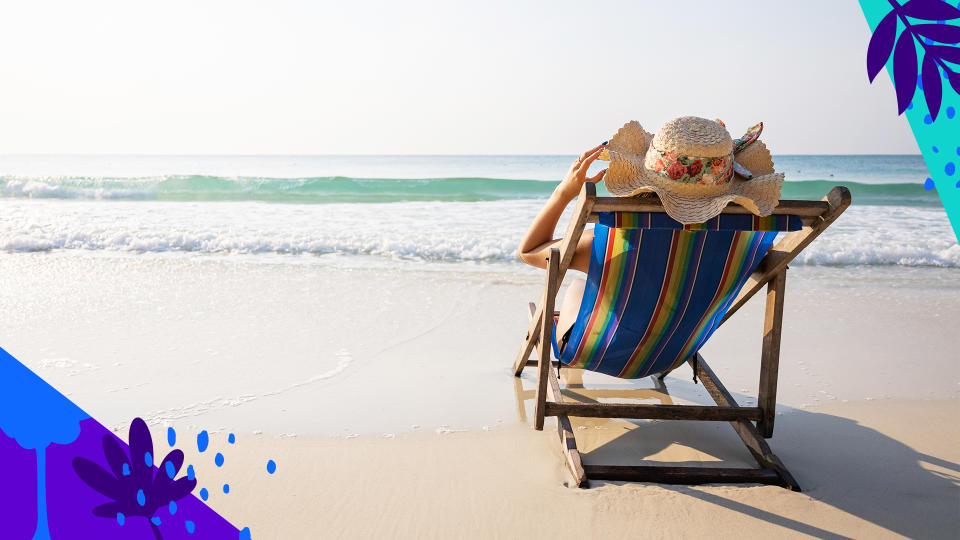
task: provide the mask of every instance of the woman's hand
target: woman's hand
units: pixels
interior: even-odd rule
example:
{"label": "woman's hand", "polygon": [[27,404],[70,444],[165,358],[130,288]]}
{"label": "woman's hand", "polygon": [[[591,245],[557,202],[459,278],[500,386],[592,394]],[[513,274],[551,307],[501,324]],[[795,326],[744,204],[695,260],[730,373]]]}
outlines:
{"label": "woman's hand", "polygon": [[[565,177],[534,220],[519,247],[518,254],[521,260],[528,264],[542,268],[546,267],[547,258],[552,247],[558,246],[560,241],[552,238],[557,223],[565,207],[579,194],[584,182],[589,181],[596,183],[603,179],[606,170],[601,171],[593,177],[587,178],[586,174],[591,164],[600,154],[605,147],[604,143],[583,153],[573,164]],[[581,236],[570,264],[570,268],[586,272],[588,271],[593,235],[592,230],[586,230]]]}
{"label": "woman's hand", "polygon": [[606,142],[593,148],[585,152],[573,162],[569,170],[557,189],[560,194],[571,200],[578,195],[585,181],[596,183],[600,182],[606,173],[606,169],[602,170],[594,176],[589,178],[586,175],[590,166],[602,152],[606,145]]}

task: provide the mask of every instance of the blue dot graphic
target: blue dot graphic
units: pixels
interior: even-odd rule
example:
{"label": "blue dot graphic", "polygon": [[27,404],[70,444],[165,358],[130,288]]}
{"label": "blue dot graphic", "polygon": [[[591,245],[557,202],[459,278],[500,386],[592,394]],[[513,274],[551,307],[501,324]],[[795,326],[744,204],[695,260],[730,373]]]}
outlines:
{"label": "blue dot graphic", "polygon": [[167,434],[167,439],[169,446],[173,447],[175,445],[176,441],[176,433],[173,427],[168,427]]}
{"label": "blue dot graphic", "polygon": [[159,526],[161,523],[161,519],[158,517],[152,517],[150,520],[153,524]]}
{"label": "blue dot graphic", "polygon": [[168,505],[168,510],[170,514],[171,515],[175,515],[178,509],[177,505],[175,501],[170,501]]}
{"label": "blue dot graphic", "polygon": [[226,494],[228,494],[230,490],[230,488],[229,484],[224,484],[223,487],[223,492]]}
{"label": "blue dot graphic", "polygon": [[206,450],[209,444],[209,435],[205,429],[198,434],[197,439],[197,443],[198,451],[202,453]]}
{"label": "blue dot graphic", "polygon": [[918,75],[917,78],[917,87],[921,90],[923,90],[922,79],[920,75]]}
{"label": "blue dot graphic", "polygon": [[194,480],[195,476],[195,471],[192,465],[189,465],[187,469],[187,478],[190,480]]}
{"label": "blue dot graphic", "polygon": [[923,119],[923,122],[926,124],[932,124],[933,121],[931,116],[930,114],[926,114]]}
{"label": "blue dot graphic", "polygon": [[136,498],[137,501],[140,506],[144,506],[146,501],[144,491],[140,488],[137,493]]}
{"label": "blue dot graphic", "polygon": [[185,525],[186,529],[189,534],[193,534],[195,530],[195,525],[193,521],[189,520],[187,520],[186,522],[185,520]]}
{"label": "blue dot graphic", "polygon": [[215,457],[215,464],[219,467],[223,466],[224,461],[224,457],[222,454],[218,452]]}
{"label": "blue dot graphic", "polygon": [[925,181],[924,184],[924,188],[929,191],[930,190],[934,189],[935,185],[933,179],[928,177]]}
{"label": "blue dot graphic", "polygon": [[956,153],[959,157],[960,155],[960,146],[958,146],[956,150]]}
{"label": "blue dot graphic", "polygon": [[206,488],[201,488],[201,489],[199,493],[202,500],[206,501],[208,498],[208,492]]}
{"label": "blue dot graphic", "polygon": [[932,150],[934,153],[938,153],[939,152],[938,147],[934,146],[933,145]]}
{"label": "blue dot graphic", "polygon": [[946,114],[948,119],[952,119],[955,116],[956,112],[953,106],[948,106],[946,110]]}
{"label": "blue dot graphic", "polygon": [[149,451],[144,454],[144,460],[145,464],[149,467],[152,467],[153,463],[153,460],[152,455]]}
{"label": "blue dot graphic", "polygon": [[948,162],[945,166],[944,171],[948,176],[952,176],[954,173],[956,169],[955,164],[952,162]]}
{"label": "blue dot graphic", "polygon": [[268,473],[270,474],[274,474],[277,468],[277,466],[274,460],[269,460],[267,463],[266,468]]}
{"label": "blue dot graphic", "polygon": [[232,433],[231,432],[228,436],[228,443],[230,444],[234,444],[236,440],[235,435]]}
{"label": "blue dot graphic", "polygon": [[251,532],[249,528],[250,527],[244,527],[243,529],[239,531],[239,540],[251,540]]}
{"label": "blue dot graphic", "polygon": [[122,512],[118,512],[116,516],[116,519],[119,525],[122,526],[125,524],[125,516]]}
{"label": "blue dot graphic", "polygon": [[172,479],[174,478],[176,474],[176,470],[172,462],[168,461],[165,464],[165,470],[168,477],[168,478]]}
{"label": "blue dot graphic", "polygon": [[125,476],[129,476],[130,474],[130,468],[128,463],[123,463],[122,470],[122,475]]}

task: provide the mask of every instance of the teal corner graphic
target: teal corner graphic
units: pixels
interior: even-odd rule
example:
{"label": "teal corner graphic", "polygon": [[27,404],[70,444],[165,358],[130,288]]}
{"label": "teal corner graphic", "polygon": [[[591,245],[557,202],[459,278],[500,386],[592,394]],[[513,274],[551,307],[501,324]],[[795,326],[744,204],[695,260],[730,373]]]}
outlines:
{"label": "teal corner graphic", "polygon": [[[960,97],[952,87],[944,73],[941,65],[942,98],[936,119],[932,118],[919,77],[912,101],[904,112],[932,177],[925,182],[926,189],[936,189],[955,234],[960,241]],[[894,2],[887,0],[858,0],[872,33],[894,7]],[[934,43],[924,37],[924,44],[916,48],[917,66],[922,65],[926,45]],[[890,55],[885,67],[890,77],[894,81],[894,54]],[[897,20],[898,32],[904,29],[903,20]],[[957,6],[956,2],[944,2],[949,7]],[[918,25],[931,21],[917,20]],[[891,106],[890,114],[897,111]],[[934,21],[942,25],[946,21]],[[926,179],[917,179],[922,183]]]}

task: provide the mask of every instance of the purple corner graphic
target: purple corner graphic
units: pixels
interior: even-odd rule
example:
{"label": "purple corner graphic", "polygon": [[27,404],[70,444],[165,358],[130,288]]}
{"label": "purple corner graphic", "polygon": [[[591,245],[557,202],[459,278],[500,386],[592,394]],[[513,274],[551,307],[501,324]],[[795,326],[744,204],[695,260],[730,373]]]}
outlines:
{"label": "purple corner graphic", "polygon": [[234,539],[249,535],[249,529],[239,530],[190,493],[197,483],[190,468],[184,477],[176,478],[183,465],[183,452],[173,449],[158,465],[154,463],[152,439],[145,423],[138,418],[131,423],[129,446],[1,348],[0,350],[0,460],[5,466],[5,484],[0,505],[0,536],[13,540],[26,539],[37,540],[75,538],[168,540],[197,538]]}

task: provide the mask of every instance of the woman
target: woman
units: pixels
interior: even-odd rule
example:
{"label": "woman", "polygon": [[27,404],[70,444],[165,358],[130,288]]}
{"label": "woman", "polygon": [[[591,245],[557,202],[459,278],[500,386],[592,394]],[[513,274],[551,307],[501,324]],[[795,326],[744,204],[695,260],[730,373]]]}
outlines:
{"label": "woman", "polygon": [[[520,245],[519,256],[523,262],[541,268],[546,268],[548,256],[552,247],[559,247],[560,239],[552,239],[558,221],[565,208],[580,192],[583,184],[587,181],[598,183],[605,177],[606,169],[602,170],[593,177],[587,177],[588,170],[607,144],[605,142],[585,152],[575,160],[564,178],[554,191],[544,207],[537,215]],[[576,278],[568,288],[560,305],[560,313],[557,326],[557,335],[562,336],[558,341],[563,343],[575,321],[586,283],[583,278]],[[593,239],[593,230],[585,230],[577,246],[570,268],[586,273],[589,267],[590,255]]]}
{"label": "woman", "polygon": [[[648,133],[635,120],[625,124],[610,141],[588,150],[577,159],[534,221],[520,245],[519,257],[528,264],[545,269],[550,250],[561,242],[551,237],[563,209],[578,195],[585,181],[597,183],[606,178],[606,188],[614,196],[631,196],[652,192],[659,196],[665,212],[679,224],[701,224],[718,215],[729,202],[736,202],[759,216],[769,216],[778,203],[783,174],[775,172],[769,150],[758,140],[763,127],[762,123],[754,125],[740,138],[732,139],[722,122],[698,117],[688,116],[670,120],[662,126],[655,136]],[[556,335],[562,349],[577,317],[586,282],[578,278],[568,288],[561,303]],[[580,239],[569,268],[588,273],[594,232],[588,229]],[[592,177],[586,177],[589,167],[605,149],[609,150],[612,173],[608,177],[606,168]]]}

